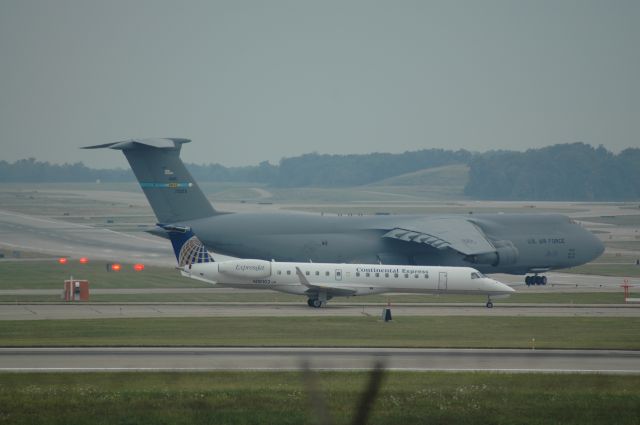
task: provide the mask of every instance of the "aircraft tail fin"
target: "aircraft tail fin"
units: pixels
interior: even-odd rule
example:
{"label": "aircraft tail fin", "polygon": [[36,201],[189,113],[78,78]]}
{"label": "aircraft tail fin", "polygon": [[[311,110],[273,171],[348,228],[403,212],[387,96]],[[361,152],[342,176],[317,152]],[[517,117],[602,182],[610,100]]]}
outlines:
{"label": "aircraft tail fin", "polygon": [[189,172],[180,158],[181,145],[191,141],[187,139],[169,138],[162,139],[136,139],[85,147],[83,149],[109,148],[123,151],[159,222],[164,223],[170,223],[183,222],[195,219],[207,217],[219,214],[207,199]]}
{"label": "aircraft tail fin", "polygon": [[190,268],[191,265],[197,263],[205,263],[214,262],[214,260],[207,250],[203,243],[199,240],[190,227],[176,226],[157,224],[166,231],[171,241],[178,264],[179,268]]}

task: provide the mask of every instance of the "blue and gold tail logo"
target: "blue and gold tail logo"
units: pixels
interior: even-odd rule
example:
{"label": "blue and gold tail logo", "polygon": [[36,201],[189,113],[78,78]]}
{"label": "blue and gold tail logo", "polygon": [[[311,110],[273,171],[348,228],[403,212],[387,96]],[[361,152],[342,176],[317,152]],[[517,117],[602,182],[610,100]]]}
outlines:
{"label": "blue and gold tail logo", "polygon": [[186,241],[181,248],[177,259],[179,267],[191,266],[193,264],[214,262],[203,243],[194,235]]}
{"label": "blue and gold tail logo", "polygon": [[178,266],[182,268],[186,267],[190,268],[192,264],[215,262],[202,242],[199,240],[190,227],[186,227],[169,225],[163,225],[159,224],[167,233],[172,243],[175,255],[178,262]]}

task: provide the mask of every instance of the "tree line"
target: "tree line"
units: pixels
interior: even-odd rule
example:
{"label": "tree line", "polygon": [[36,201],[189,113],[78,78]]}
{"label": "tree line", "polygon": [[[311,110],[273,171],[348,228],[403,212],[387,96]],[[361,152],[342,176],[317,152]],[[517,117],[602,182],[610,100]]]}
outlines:
{"label": "tree line", "polygon": [[[596,148],[583,143],[562,144],[520,152],[503,150],[478,153],[461,150],[428,149],[397,154],[377,153],[354,155],[323,155],[314,153],[283,159],[276,165],[264,161],[254,166],[228,167],[218,164],[185,164],[197,181],[240,182],[257,182],[276,187],[344,187],[368,184],[407,173],[445,165],[464,164],[469,166],[469,177],[463,192],[470,198],[493,200],[560,200],[595,201],[640,200],[640,149],[630,148],[615,154],[600,146]],[[68,164],[51,164],[30,158],[14,162],[0,161],[0,182],[89,182],[99,180],[106,182],[135,181],[130,169],[92,169],[80,163]]]}
{"label": "tree line", "polygon": [[468,180],[464,193],[471,198],[492,200],[605,201],[627,201],[640,199],[640,149],[634,148],[626,149],[616,155],[601,146],[597,148],[582,143],[556,145],[538,149],[531,149],[524,152],[502,151],[494,151],[475,156],[471,162]]}

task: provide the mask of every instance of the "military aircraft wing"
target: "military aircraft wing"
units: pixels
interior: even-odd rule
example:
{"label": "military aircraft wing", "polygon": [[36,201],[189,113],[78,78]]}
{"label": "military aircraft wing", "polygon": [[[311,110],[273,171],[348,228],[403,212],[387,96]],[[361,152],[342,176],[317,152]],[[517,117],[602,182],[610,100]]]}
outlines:
{"label": "military aircraft wing", "polygon": [[301,284],[307,287],[312,290],[319,291],[325,291],[334,295],[343,296],[348,296],[353,295],[358,291],[341,284],[340,285],[331,283],[311,283],[301,271],[298,266],[296,268],[296,273],[299,279]]}
{"label": "military aircraft wing", "polygon": [[438,249],[450,248],[465,255],[475,255],[495,251],[496,249],[483,232],[475,224],[461,217],[436,217],[432,218],[409,219],[399,222],[399,226],[387,232],[383,237],[397,239],[409,242],[426,244]]}

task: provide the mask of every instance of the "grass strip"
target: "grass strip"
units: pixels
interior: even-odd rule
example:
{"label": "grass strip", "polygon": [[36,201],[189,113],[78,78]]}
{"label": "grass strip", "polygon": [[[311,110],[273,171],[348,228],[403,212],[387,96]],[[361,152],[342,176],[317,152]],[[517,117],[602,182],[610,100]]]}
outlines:
{"label": "grass strip", "polygon": [[[23,424],[241,424],[294,424],[317,423],[309,402],[308,389],[300,372],[269,373],[265,372],[211,372],[207,373],[96,373],[32,374],[18,373],[0,374],[0,423]],[[386,372],[379,393],[371,409],[369,424],[551,424],[636,424],[640,413],[640,376],[463,373],[419,372]],[[365,372],[323,372],[318,374],[319,389],[327,403],[329,414],[337,425],[350,423],[361,395],[369,380]]]}
{"label": "grass strip", "polygon": [[[132,264],[122,264],[122,270],[118,272],[108,271],[107,261],[91,261],[87,264],[80,264],[77,259],[70,259],[67,264],[61,265],[54,259],[45,261],[0,261],[0,289],[62,289],[64,280],[72,276],[77,279],[85,279],[90,281],[90,288],[124,288],[207,287],[207,284],[191,279],[181,277],[177,271],[170,268],[147,265],[143,272],[134,272]],[[110,263],[120,262],[125,259],[116,259]]]}
{"label": "grass strip", "polygon": [[399,317],[387,324],[376,317],[224,317],[112,319],[17,321],[0,321],[0,346],[254,346],[417,347],[530,348],[534,338],[536,348],[576,349],[640,349],[640,318],[590,317],[414,317]]}

